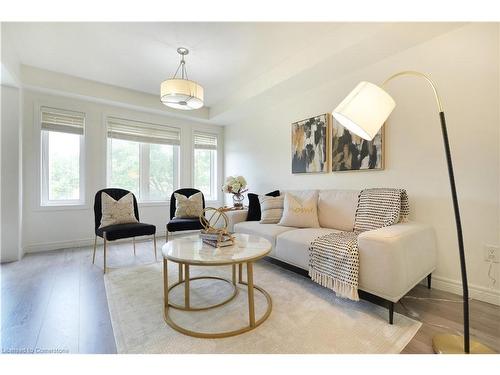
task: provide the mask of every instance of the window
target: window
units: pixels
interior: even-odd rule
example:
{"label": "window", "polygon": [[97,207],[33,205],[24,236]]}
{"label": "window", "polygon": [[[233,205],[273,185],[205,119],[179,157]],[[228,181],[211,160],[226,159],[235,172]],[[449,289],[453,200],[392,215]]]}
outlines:
{"label": "window", "polygon": [[179,156],[180,134],[179,130],[160,125],[109,117],[107,125],[108,129],[108,186],[122,188],[133,192],[139,201],[143,202],[160,201],[169,201],[171,193],[179,187]]}
{"label": "window", "polygon": [[84,190],[83,186],[84,176],[84,135],[85,115],[81,113],[46,107],[41,107],[41,183],[41,206],[60,205],[76,205],[84,203]]}
{"label": "window", "polygon": [[207,200],[217,200],[217,136],[213,134],[194,132],[194,156],[193,175],[194,187],[202,192]]}

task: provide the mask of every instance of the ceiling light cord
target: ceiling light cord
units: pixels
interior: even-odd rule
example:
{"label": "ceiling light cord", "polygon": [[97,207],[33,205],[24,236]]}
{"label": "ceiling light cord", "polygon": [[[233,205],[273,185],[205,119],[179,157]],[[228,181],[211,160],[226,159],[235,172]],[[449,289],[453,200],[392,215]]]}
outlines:
{"label": "ceiling light cord", "polygon": [[184,79],[188,79],[186,66],[185,65],[185,60],[184,55],[181,55],[181,61],[180,63],[182,67],[182,72],[181,70],[182,77],[180,78]]}
{"label": "ceiling light cord", "polygon": [[180,54],[181,58],[180,62],[172,78],[173,79],[175,79],[180,70],[181,75],[181,79],[185,79],[188,80],[188,76],[186,67],[185,66],[185,59],[184,57],[186,53],[182,53],[178,52]]}

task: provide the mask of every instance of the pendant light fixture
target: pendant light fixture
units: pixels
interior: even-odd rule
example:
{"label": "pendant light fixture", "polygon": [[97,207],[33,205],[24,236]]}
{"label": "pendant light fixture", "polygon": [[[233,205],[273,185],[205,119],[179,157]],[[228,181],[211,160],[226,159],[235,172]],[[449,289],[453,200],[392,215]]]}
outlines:
{"label": "pendant light fixture", "polygon": [[[162,103],[169,107],[184,110],[190,110],[202,108],[204,104],[204,91],[202,86],[195,82],[188,79],[185,63],[185,57],[189,52],[188,48],[180,47],[176,50],[182,58],[177,69],[172,78],[168,79],[161,83],[161,99]],[[177,76],[180,70],[180,77]]]}

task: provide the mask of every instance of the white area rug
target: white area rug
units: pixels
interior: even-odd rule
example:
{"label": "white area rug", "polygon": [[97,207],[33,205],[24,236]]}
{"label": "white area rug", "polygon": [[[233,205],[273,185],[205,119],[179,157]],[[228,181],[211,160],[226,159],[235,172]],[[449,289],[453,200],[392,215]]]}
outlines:
{"label": "white area rug", "polygon": [[[395,312],[394,325],[388,325],[388,310],[366,301],[355,302],[336,298],[332,292],[301,276],[262,260],[254,266],[254,282],[269,292],[273,300],[273,310],[268,320],[254,330],[235,337],[220,339],[202,339],[189,337],[179,333],[168,326],[163,320],[163,283],[161,263],[146,266],[110,270],[105,277],[107,296],[118,353],[341,353],[399,353],[413,337],[422,324]],[[237,297],[227,305],[204,312],[182,312],[170,308],[172,319],[177,323],[192,329],[208,332],[233,329],[249,323],[246,287],[239,285],[240,291]],[[192,281],[191,298],[193,306],[222,300],[231,293],[230,286],[221,281]],[[230,278],[230,267],[192,267],[191,276],[208,275],[217,275]],[[265,310],[265,298],[256,290],[255,295],[257,320]],[[179,286],[171,292],[171,301],[182,303],[183,286]],[[171,283],[177,280],[177,265],[170,262],[169,275]]]}

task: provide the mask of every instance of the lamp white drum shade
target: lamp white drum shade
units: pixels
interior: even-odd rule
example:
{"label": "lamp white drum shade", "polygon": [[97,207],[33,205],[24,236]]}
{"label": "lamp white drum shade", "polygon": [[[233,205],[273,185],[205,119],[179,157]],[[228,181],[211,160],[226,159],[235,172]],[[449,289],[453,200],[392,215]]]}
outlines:
{"label": "lamp white drum shade", "polygon": [[204,106],[204,92],[203,87],[196,83],[196,82],[185,79],[174,79],[168,79],[162,82],[161,87],[161,99],[162,103],[170,107],[178,109],[187,110],[198,109]]}
{"label": "lamp white drum shade", "polygon": [[366,140],[372,140],[378,132],[395,107],[395,102],[387,92],[378,86],[369,82],[364,81],[359,83],[339,105],[333,110],[333,117],[342,125],[349,130]]}

